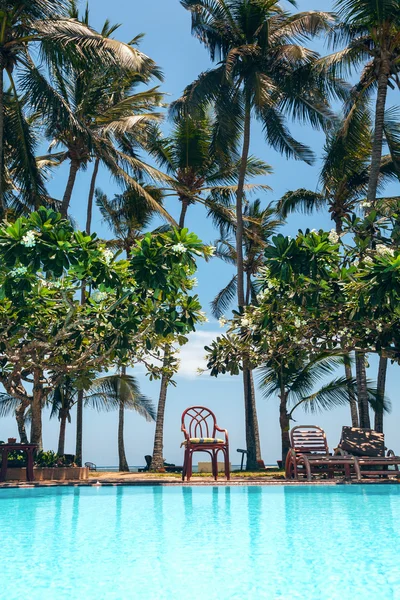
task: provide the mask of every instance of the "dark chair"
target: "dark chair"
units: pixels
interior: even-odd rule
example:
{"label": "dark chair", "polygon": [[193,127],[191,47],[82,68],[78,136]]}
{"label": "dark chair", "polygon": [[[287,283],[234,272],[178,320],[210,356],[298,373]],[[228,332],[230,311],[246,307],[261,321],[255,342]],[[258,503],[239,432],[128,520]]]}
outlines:
{"label": "dark chair", "polygon": [[92,471],[97,471],[97,468],[95,464],[91,462],[85,462],[85,467],[86,467],[90,468],[88,469]]}
{"label": "dark chair", "polygon": [[[222,452],[224,456],[225,475],[228,480],[230,479],[229,452],[229,443],[227,430],[221,428],[217,425],[216,418],[213,412],[206,407],[198,406],[187,408],[183,413],[182,418],[181,430],[186,438],[182,444],[185,448],[184,463],[182,473],[182,481],[186,477],[188,482],[192,474],[192,461],[194,452],[205,452],[209,454],[211,458],[213,476],[217,481],[218,473],[218,453]],[[225,439],[217,438],[215,434],[218,432],[224,433]]]}
{"label": "dark chair", "polygon": [[343,474],[348,479],[350,479],[352,471],[360,481],[360,470],[357,458],[351,455],[337,456],[333,456],[329,453],[329,449],[326,438],[325,432],[319,426],[297,426],[291,429],[290,436],[291,447],[287,455],[285,469],[287,479],[299,479],[304,476],[310,482],[313,475],[327,476],[332,479],[337,472]]}
{"label": "dark chair", "polygon": [[[378,477],[399,476],[399,471],[400,457],[395,455],[392,450],[388,450],[385,456],[386,449],[384,438],[384,434],[380,433],[368,428],[356,428],[345,426],[342,430],[341,440],[336,451],[341,455],[346,456],[350,454],[356,456],[361,471],[361,475],[365,477],[377,476]],[[389,470],[390,465],[394,468]]]}

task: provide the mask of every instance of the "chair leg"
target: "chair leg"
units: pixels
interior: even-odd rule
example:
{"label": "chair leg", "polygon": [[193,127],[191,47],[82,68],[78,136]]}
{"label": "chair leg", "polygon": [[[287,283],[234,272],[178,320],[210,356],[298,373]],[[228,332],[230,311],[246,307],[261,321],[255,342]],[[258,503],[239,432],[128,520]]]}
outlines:
{"label": "chair leg", "polygon": [[188,464],[187,456],[188,452],[186,448],[184,454],[184,459],[182,473],[182,481],[186,480],[185,479],[186,474],[187,470],[187,462]]}
{"label": "chair leg", "polygon": [[229,455],[229,449],[230,448],[226,447],[224,452],[225,460],[225,475],[228,481],[230,480],[230,474]]}
{"label": "chair leg", "polygon": [[189,451],[188,454],[187,474],[187,481],[190,481],[190,479],[192,475],[192,464],[193,452]]}
{"label": "chair leg", "polygon": [[213,476],[215,481],[217,481],[218,473],[218,461],[217,463],[218,457],[218,455],[213,449],[212,454],[212,470]]}

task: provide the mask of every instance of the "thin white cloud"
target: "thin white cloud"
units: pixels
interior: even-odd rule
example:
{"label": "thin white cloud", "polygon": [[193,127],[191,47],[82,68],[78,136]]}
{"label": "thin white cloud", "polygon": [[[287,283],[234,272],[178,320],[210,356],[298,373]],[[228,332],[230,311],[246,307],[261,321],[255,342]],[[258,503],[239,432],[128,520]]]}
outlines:
{"label": "thin white cloud", "polygon": [[[214,331],[216,330],[206,331],[202,330],[191,333],[188,337],[189,340],[187,344],[181,347],[179,356],[180,362],[180,367],[177,376],[180,377],[192,379],[198,377],[198,369],[205,369],[206,365],[205,356],[206,352],[204,346],[208,345],[219,335],[221,335],[221,331]],[[203,377],[210,376],[206,372]]]}

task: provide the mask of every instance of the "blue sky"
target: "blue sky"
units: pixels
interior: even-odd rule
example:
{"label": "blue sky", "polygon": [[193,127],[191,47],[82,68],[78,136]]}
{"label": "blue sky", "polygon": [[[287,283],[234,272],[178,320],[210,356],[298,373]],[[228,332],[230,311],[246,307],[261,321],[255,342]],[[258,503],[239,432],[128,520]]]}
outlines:
{"label": "blue sky", "polygon": [[[95,0],[90,1],[92,25],[100,29],[106,18],[122,24],[116,35],[121,40],[128,41],[141,32],[146,33],[140,48],[162,67],[166,80],[160,85],[170,102],[179,96],[184,87],[210,66],[207,52],[190,33],[190,17],[177,0]],[[235,448],[245,448],[242,381],[240,377],[211,378],[208,374],[196,375],[196,368],[203,365],[204,345],[221,332],[218,323],[209,315],[209,322],[193,335],[181,354],[181,371],[176,378],[177,386],[169,388],[165,422],[165,438],[164,455],[169,462],[182,463],[180,424],[181,413],[188,405],[199,404],[208,406],[214,410],[221,426],[226,427],[230,433],[232,465],[240,461]],[[318,162],[311,167],[299,162],[284,159],[265,144],[258,126],[253,125],[251,152],[271,165],[274,172],[265,181],[274,191],[259,195],[264,203],[279,199],[288,190],[303,187],[316,190],[318,177]],[[100,414],[87,410],[84,415],[84,458],[100,465],[117,465],[117,413]],[[264,399],[258,390],[257,401],[263,459],[267,463],[274,463],[280,456],[280,436],[277,398]],[[129,465],[144,464],[143,455],[152,453],[154,425],[127,411],[125,429],[126,449]],[[215,259],[207,265],[200,263],[197,275],[199,282],[198,292],[204,309],[210,315],[209,303],[232,274],[229,267]],[[342,425],[350,424],[349,409],[342,408],[316,415],[306,415],[299,409],[295,415],[297,423],[319,424],[326,429],[330,448],[338,443]],[[396,449],[397,433],[400,411],[396,398],[396,389],[399,382],[399,371],[397,366],[389,367],[387,391],[394,407],[390,419],[384,419],[387,444]],[[86,206],[91,170],[91,165],[88,170],[78,176],[72,202],[71,210],[80,227],[84,227]],[[190,207],[186,225],[208,243],[218,236],[201,207]],[[296,214],[289,219],[283,231],[293,236],[299,228],[311,227],[331,229],[332,225],[327,214],[319,213],[312,217]],[[309,144],[320,158],[324,140],[322,133],[294,124],[291,131],[302,141]],[[49,422],[45,412],[44,417],[44,448],[57,449],[58,421]],[[160,382],[149,382],[139,367],[135,372],[140,380],[143,392],[157,402]],[[50,188],[54,196],[62,197],[67,177],[67,171],[64,167],[54,173]],[[327,0],[298,0],[298,10],[330,10],[333,4]],[[105,171],[101,171],[98,182],[103,191],[110,195],[118,191],[116,185]],[[13,419],[1,419],[0,424],[0,440],[17,433]],[[75,419],[67,428],[66,452],[74,452]],[[99,214],[95,211],[92,229],[102,235],[108,235]],[[179,212],[179,202],[174,198],[169,198],[165,208],[176,218]],[[376,358],[371,356],[370,379],[376,377]],[[325,52],[322,39],[315,45],[320,52]]]}

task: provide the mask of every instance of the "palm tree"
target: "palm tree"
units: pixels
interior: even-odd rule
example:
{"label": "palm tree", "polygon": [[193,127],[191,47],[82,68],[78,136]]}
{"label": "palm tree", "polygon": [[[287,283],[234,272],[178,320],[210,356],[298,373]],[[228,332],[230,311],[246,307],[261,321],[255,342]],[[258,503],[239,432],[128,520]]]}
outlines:
{"label": "palm tree", "polygon": [[[197,80],[185,89],[183,98],[175,103],[175,110],[181,112],[192,106],[213,103],[218,127],[215,138],[215,145],[221,150],[235,148],[242,139],[241,159],[237,182],[236,199],[236,239],[237,293],[239,310],[245,305],[243,247],[243,197],[251,138],[251,128],[252,118],[260,122],[268,144],[286,156],[311,163],[314,155],[309,148],[295,140],[290,134],[285,119],[286,115],[315,127],[325,125],[327,118],[332,118],[327,101],[328,95],[343,94],[343,86],[335,81],[328,81],[321,69],[317,71],[313,68],[318,57],[317,53],[301,45],[301,42],[321,32],[327,31],[333,19],[328,13],[313,11],[292,15],[285,11],[277,0],[262,3],[258,0],[181,0],[181,4],[192,13],[192,31],[207,48],[213,61],[219,61],[215,68],[201,74]],[[253,390],[248,361],[243,362],[243,376],[245,407],[250,407]]]}
{"label": "palm tree", "polygon": [[327,106],[327,94],[334,94],[338,87],[335,82],[330,81],[329,89],[320,72],[314,72],[313,67],[318,55],[298,43],[328,29],[333,18],[327,13],[313,11],[291,15],[282,9],[278,1],[261,2],[257,0],[216,0],[211,3],[207,0],[182,0],[181,4],[192,13],[192,31],[207,48],[213,61],[219,60],[217,67],[201,74],[197,80],[186,89],[183,98],[175,103],[175,110],[182,110],[187,106],[213,102],[218,126],[216,144],[220,149],[236,147],[237,141],[242,137],[241,161],[236,196],[236,242],[238,278],[237,285],[239,307],[244,305],[244,278],[242,249],[243,227],[243,197],[250,143],[252,117],[261,123],[268,145],[288,156],[311,163],[314,156],[310,149],[292,138],[285,123],[285,115],[309,123],[314,127],[325,124],[327,118],[333,117]]}
{"label": "palm tree", "polygon": [[[244,269],[246,285],[245,294],[245,304],[257,304],[257,291],[253,279],[259,269],[263,265],[264,251],[270,237],[274,234],[281,223],[277,216],[274,208],[270,205],[263,209],[259,199],[246,205],[244,211],[244,234],[243,243]],[[252,370],[249,370],[251,393],[249,397],[249,405],[245,411],[246,427],[247,461],[247,469],[253,469],[258,465],[257,461],[261,460],[261,454],[257,413]],[[220,218],[221,232],[221,238],[215,242],[216,248],[216,256],[232,265],[236,265],[236,252],[235,241],[229,238],[229,233],[235,233],[235,225]],[[237,275],[235,274],[228,283],[217,295],[211,304],[213,317],[221,318],[233,302],[237,291]]]}
{"label": "palm tree", "polygon": [[[113,40],[106,40],[90,28],[68,17],[69,0],[16,0],[2,5],[0,17],[0,217],[4,214],[4,192],[5,186],[4,153],[7,149],[4,144],[5,119],[4,87],[6,74],[10,84],[11,92],[17,113],[18,139],[33,170],[33,156],[23,112],[24,99],[20,99],[18,80],[24,93],[30,96],[30,81],[39,75],[34,59],[35,53],[31,54],[30,49],[40,47],[40,56],[47,65],[56,64],[60,70],[85,56],[87,67],[94,61],[104,64],[117,63],[132,71],[140,69],[144,58],[137,50],[125,45],[119,45]],[[33,191],[41,192],[41,183],[37,173],[33,173]]]}
{"label": "palm tree", "polygon": [[[120,374],[96,378],[84,394],[84,403],[86,407],[94,408],[100,411],[119,410],[118,442],[119,460],[119,471],[129,471],[125,453],[123,432],[124,422],[124,409],[130,409],[136,411],[147,420],[154,420],[155,411],[152,402],[140,392],[139,384],[135,378],[121,371]],[[51,411],[50,418],[57,416],[60,421],[60,427],[57,453],[63,456],[65,452],[65,443],[66,423],[71,421],[71,410],[76,405],[78,393],[76,387],[69,378],[61,385],[55,388],[48,400],[51,405]]]}
{"label": "palm tree", "polygon": [[[96,202],[104,220],[108,225],[116,238],[108,242],[108,244],[125,251],[128,257],[135,241],[141,237],[145,228],[149,226],[152,219],[156,211],[153,210],[136,188],[131,188],[110,200],[100,190],[96,190]],[[119,458],[120,470],[128,470],[123,445],[123,437],[124,415],[123,405],[121,405],[119,412],[119,453]],[[150,185],[139,182],[140,185],[161,207],[163,198],[163,193],[160,189]],[[124,377],[126,373],[126,367],[122,365],[121,372]]]}
{"label": "palm tree", "polygon": [[[61,206],[61,214],[66,215],[68,210],[77,174],[80,169],[84,169],[94,159],[94,170],[90,186],[88,220],[87,228],[90,224],[92,202],[99,167],[102,163],[119,182],[138,189],[150,205],[163,211],[137,182],[138,173],[144,173],[155,179],[163,179],[159,171],[146,164],[138,155],[138,150],[145,145],[149,124],[162,117],[153,109],[160,104],[162,96],[157,87],[148,90],[136,91],[138,86],[149,81],[152,76],[161,76],[155,64],[148,59],[143,61],[141,70],[133,73],[127,73],[112,65],[107,69],[79,64],[70,68],[64,76],[57,67],[53,67],[53,75],[50,82],[38,71],[31,75],[26,85],[30,92],[29,101],[32,108],[43,112],[45,136],[51,140],[50,150],[62,145],[64,150],[41,157],[59,162],[70,161],[69,175]],[[104,39],[114,29],[103,29]],[[130,43],[137,44],[137,38]]]}
{"label": "palm tree", "polygon": [[[177,195],[181,205],[179,227],[184,228],[189,206],[199,202],[207,207],[208,213],[216,223],[232,221],[231,200],[237,189],[237,172],[240,166],[240,157],[234,152],[229,153],[219,151],[214,144],[215,123],[208,112],[200,109],[191,114],[180,115],[175,120],[175,126],[169,137],[163,138],[156,127],[153,133],[153,139],[150,145],[152,154],[171,178],[171,195]],[[152,462],[152,469],[163,468],[163,428],[168,385],[171,379],[164,373],[161,380]],[[249,156],[247,162],[247,172],[249,177],[270,174],[270,168],[264,162]],[[171,348],[167,346],[164,352],[164,366],[166,367],[170,358]],[[268,187],[248,184],[245,189]]]}
{"label": "palm tree", "polygon": [[[373,135],[370,112],[366,103],[361,103],[352,111],[351,118],[343,118],[332,131],[328,132],[320,177],[320,190],[316,192],[311,190],[301,189],[287,192],[278,203],[277,208],[282,217],[286,218],[288,214],[297,210],[310,214],[315,210],[328,208],[338,235],[342,233],[344,220],[350,218],[365,199],[370,179],[372,146]],[[397,123],[393,119],[393,109],[387,112],[385,123],[385,132],[389,153],[381,157],[381,164],[379,172],[378,189],[391,180],[398,180],[400,172],[398,161],[400,150]],[[353,426],[370,427],[368,404],[365,359],[364,353],[356,352],[356,369],[358,385],[359,421],[356,415],[353,393],[349,388],[350,405],[353,417]],[[385,394],[385,381],[387,358],[380,357],[378,385],[382,399]],[[346,363],[345,367],[347,376],[352,380],[351,365]]]}
{"label": "palm tree", "polygon": [[[343,364],[343,359],[339,357],[322,355],[311,359],[301,357],[295,362],[286,363],[285,358],[276,357],[268,364],[260,369],[260,382],[265,398],[277,394],[280,400],[279,413],[281,431],[282,461],[283,466],[290,446],[289,431],[294,411],[300,406],[313,411],[331,409],[340,405],[345,405],[349,403],[348,388],[349,384],[354,388],[355,382],[344,377],[337,377],[321,386],[317,391],[313,391],[316,385],[320,379],[332,375],[339,365]],[[369,399],[373,404],[376,399],[376,392],[368,388]],[[386,411],[389,406],[385,405]]]}
{"label": "palm tree", "polygon": [[380,171],[384,136],[384,124],[385,110],[388,88],[400,87],[399,71],[400,51],[400,4],[399,0],[337,0],[335,7],[341,20],[333,29],[332,40],[335,47],[345,44],[345,48],[323,59],[322,63],[330,68],[333,75],[345,73],[354,68],[358,69],[360,65],[364,65],[359,82],[352,91],[352,102],[364,101],[372,92],[377,91],[375,111],[374,131],[371,155],[371,165],[368,184],[367,200],[371,205],[375,204]]}
{"label": "palm tree", "polygon": [[[168,194],[178,197],[181,204],[180,214],[178,223],[180,228],[184,227],[189,206],[198,203],[205,205],[211,215],[229,217],[231,213],[224,210],[225,204],[230,203],[237,190],[237,172],[240,166],[240,156],[233,152],[228,154],[219,152],[214,145],[214,136],[216,124],[208,111],[197,110],[194,114],[179,115],[174,121],[174,128],[168,137],[164,137],[157,127],[153,127],[151,139],[146,147],[170,177],[169,183]],[[265,176],[271,172],[270,166],[250,155],[247,162],[247,177]],[[244,189],[270,189],[266,186],[249,184]]]}

